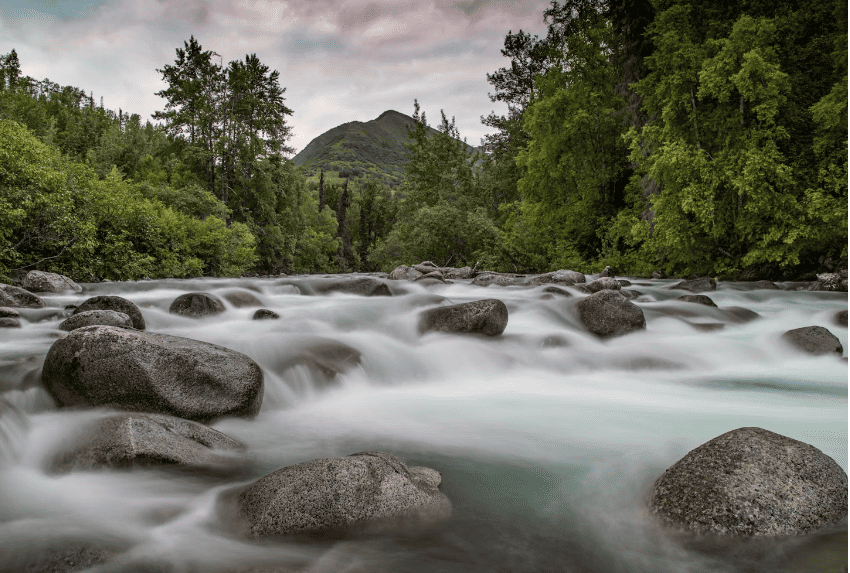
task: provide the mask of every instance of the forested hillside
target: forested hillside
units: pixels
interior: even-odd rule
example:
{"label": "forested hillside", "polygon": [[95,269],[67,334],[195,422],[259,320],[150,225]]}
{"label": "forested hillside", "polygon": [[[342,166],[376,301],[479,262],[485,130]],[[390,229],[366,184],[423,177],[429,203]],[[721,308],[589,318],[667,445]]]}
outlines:
{"label": "forested hillside", "polygon": [[[504,40],[505,67],[488,74],[492,100],[507,103],[507,114],[481,118],[495,132],[482,142],[483,156],[476,157],[445,113],[432,129],[414,100],[412,127],[399,128],[405,115],[389,111],[372,122],[345,124],[322,135],[297,157],[309,169],[333,167],[336,177],[310,177],[288,157],[289,114],[279,76],[252,54],[224,66],[192,37],[160,71],[167,85],[157,125],[143,124],[137,115],[107,110],[83,90],[23,76],[14,50],[0,61],[0,276],[35,268],[62,272],[80,280],[257,273],[391,270],[396,264],[422,261],[516,272],[542,272],[565,267],[592,273],[609,264],[620,274],[704,274],[726,277],[791,278],[847,264],[847,7],[844,2],[697,2],[693,0],[569,0],[552,3],[543,15],[549,29],[543,38],[511,30]],[[407,163],[399,170],[401,134],[406,138]]]}

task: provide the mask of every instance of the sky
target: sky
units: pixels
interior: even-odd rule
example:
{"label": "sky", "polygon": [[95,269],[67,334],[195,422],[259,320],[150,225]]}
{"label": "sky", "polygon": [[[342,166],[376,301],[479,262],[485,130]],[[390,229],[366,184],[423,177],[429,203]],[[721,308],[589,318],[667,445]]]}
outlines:
{"label": "sky", "polygon": [[489,130],[479,119],[493,111],[505,113],[504,105],[487,98],[494,91],[485,76],[510,63],[500,52],[508,31],[546,35],[542,14],[550,0],[242,0],[0,0],[0,55],[16,49],[24,75],[94,91],[95,102],[103,98],[105,108],[140,114],[144,120],[165,107],[165,100],[154,94],[166,87],[157,69],[174,62],[176,49],[194,35],[204,49],[219,53],[224,64],[255,52],[261,61],[279,72],[287,106],[294,111],[288,122],[294,129],[290,145],[299,151],[317,136],[344,122],[372,120],[390,108],[411,116],[417,98],[431,126],[439,124],[441,108],[449,118],[454,116],[461,136],[474,146]]}

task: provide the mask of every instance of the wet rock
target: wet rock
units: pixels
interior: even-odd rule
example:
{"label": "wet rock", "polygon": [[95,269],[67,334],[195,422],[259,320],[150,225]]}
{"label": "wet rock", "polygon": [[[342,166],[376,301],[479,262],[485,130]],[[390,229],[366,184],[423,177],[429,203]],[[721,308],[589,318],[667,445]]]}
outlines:
{"label": "wet rock", "polygon": [[833,318],[834,324],[847,328],[848,324],[848,310],[846,309],[836,313]]}
{"label": "wet rock", "polygon": [[335,380],[337,376],[354,368],[361,363],[362,356],[358,350],[344,343],[330,339],[308,339],[305,342],[282,356],[275,366],[277,370],[283,370],[296,366],[304,366],[310,370],[316,380],[322,381],[327,384]]}
{"label": "wet rock", "polygon": [[86,326],[97,325],[112,326],[126,328],[133,328],[133,322],[127,314],[110,310],[92,310],[75,314],[58,325],[59,330],[71,331]]}
{"label": "wet rock", "polygon": [[595,293],[604,290],[615,290],[619,291],[621,287],[620,283],[615,279],[608,277],[604,277],[585,284],[584,287],[591,293]]}
{"label": "wet rock", "polygon": [[651,510],[669,523],[699,532],[741,535],[792,535],[809,533],[823,526],[839,522],[847,513],[847,476],[836,462],[811,445],[759,428],[749,427],[730,431],[694,449],[665,471],[653,485],[650,500]]}
{"label": "wet rock", "polygon": [[508,320],[508,309],[502,301],[495,299],[487,299],[449,306],[435,308],[424,311],[420,316],[419,327],[420,333],[431,331],[458,333],[477,333],[492,336],[498,336],[505,330]]}
{"label": "wet rock", "polygon": [[87,311],[96,310],[111,310],[123,313],[127,315],[131,318],[134,328],[141,330],[145,330],[146,326],[144,319],[138,306],[123,297],[110,295],[102,295],[87,299],[74,310],[74,314],[79,314]]}
{"label": "wet rock", "polygon": [[604,338],[622,335],[637,330],[646,329],[646,321],[642,310],[618,292],[609,290],[604,290],[579,300],[575,306],[579,320],[591,333]]}
{"label": "wet rock", "polygon": [[642,293],[640,291],[636,291],[628,289],[621,289],[617,291],[629,300],[634,300],[640,297]]}
{"label": "wet rock", "polygon": [[664,279],[666,278],[666,274],[660,270],[656,270],[651,274],[651,278],[654,279]]}
{"label": "wet rock", "polygon": [[450,517],[452,503],[438,490],[442,476],[432,468],[408,467],[397,457],[381,452],[362,452],[345,457],[314,460],[282,468],[260,479],[239,495],[238,501],[241,513],[248,522],[250,535],[255,538],[306,532],[346,530],[352,527],[394,528],[406,520],[422,523],[432,523]]}
{"label": "wet rock", "polygon": [[82,287],[71,279],[63,275],[42,271],[34,270],[28,272],[22,282],[23,288],[33,292],[39,292],[58,293],[67,291],[82,292]]}
{"label": "wet rock", "polygon": [[810,354],[817,355],[836,353],[840,356],[843,354],[843,348],[838,338],[827,329],[820,326],[809,326],[790,330],[782,334],[782,338],[799,349]]}
{"label": "wet rock", "polygon": [[473,277],[473,270],[470,266],[466,266],[461,268],[446,268],[442,269],[443,274],[444,278],[449,279],[469,279]]}
{"label": "wet rock", "polygon": [[20,328],[21,326],[20,322],[18,318],[6,317],[0,317],[0,328]]}
{"label": "wet rock", "polygon": [[96,566],[106,563],[115,557],[120,551],[116,548],[107,546],[99,542],[85,543],[44,539],[44,546],[37,546],[17,547],[15,552],[3,555],[2,563],[0,563],[0,573],[81,573],[95,570]]}
{"label": "wet rock", "polygon": [[4,307],[25,308],[43,308],[45,305],[42,299],[36,295],[22,288],[5,284],[0,284],[0,306]]}
{"label": "wet rock", "polygon": [[731,322],[742,323],[750,322],[761,317],[762,316],[754,311],[741,307],[733,306],[721,309],[725,318]]}
{"label": "wet rock", "polygon": [[226,469],[234,459],[233,454],[244,449],[240,443],[219,432],[199,423],[170,416],[153,414],[133,413],[114,415],[98,420],[85,429],[72,447],[58,455],[53,461],[52,470],[63,473],[74,470],[87,470],[101,468],[121,468],[138,466],[169,465],[184,469],[205,470]]}
{"label": "wet rock", "polygon": [[514,284],[513,276],[500,273],[485,272],[479,274],[472,280],[472,284],[478,286],[488,286],[491,284],[495,284],[499,286],[509,286]]}
{"label": "wet rock", "polygon": [[0,318],[20,318],[20,313],[16,309],[9,307],[0,307]]}
{"label": "wet rock", "polygon": [[353,278],[324,281],[316,285],[315,290],[317,293],[326,294],[333,292],[338,292],[363,296],[392,296],[391,292],[386,284],[377,279],[369,277],[359,277]]}
{"label": "wet rock", "polygon": [[263,390],[263,374],[259,366],[247,356],[224,347],[185,338],[106,326],[90,326],[77,329],[55,342],[48,351],[42,374],[43,384],[59,406],[105,406],[123,410],[164,414],[197,421],[206,421],[224,416],[256,416],[261,405]]}
{"label": "wet rock", "polygon": [[542,274],[535,277],[524,283],[529,286],[535,286],[552,283],[569,286],[586,282],[586,278],[584,274],[573,270],[565,270],[561,269],[556,271]]}
{"label": "wet rock", "polygon": [[778,286],[771,281],[767,280],[758,280],[760,281],[755,281],[751,283],[750,282],[751,286],[757,289],[780,290]]}
{"label": "wet rock", "polygon": [[204,292],[191,292],[178,296],[172,303],[169,308],[169,313],[190,317],[197,318],[204,316],[216,315],[224,312],[225,308],[224,304],[217,296]]}
{"label": "wet rock", "polygon": [[387,277],[390,280],[414,280],[423,274],[419,271],[406,265],[400,265],[393,270]]}
{"label": "wet rock", "polygon": [[424,280],[432,279],[445,284],[446,282],[444,277],[441,271],[437,270],[426,274],[421,275],[413,280],[416,282]]}
{"label": "wet rock", "polygon": [[262,306],[262,302],[252,293],[246,290],[240,290],[233,290],[222,293],[223,298],[225,299],[236,308],[251,307],[257,307]]}
{"label": "wet rock", "polygon": [[830,291],[847,292],[848,288],[848,282],[847,271],[844,270],[840,273],[826,273],[818,274],[817,277],[818,283],[813,290],[824,291]]}
{"label": "wet rock", "polygon": [[603,270],[599,275],[601,277],[607,277],[612,278],[615,276],[615,272],[613,270],[610,266],[606,266]]}
{"label": "wet rock", "polygon": [[716,281],[714,278],[706,277],[701,277],[695,279],[687,280],[680,282],[670,288],[685,290],[695,293],[710,291],[716,291]]}
{"label": "wet rock", "polygon": [[617,279],[617,282],[621,285],[619,286],[624,287],[631,286],[632,285],[631,281],[624,279]]}
{"label": "wet rock", "polygon": [[716,308],[717,306],[711,298],[705,295],[683,295],[676,298],[676,300],[681,300],[685,302],[700,304]]}
{"label": "wet rock", "polygon": [[431,261],[425,261],[415,265],[414,264],[412,268],[424,274],[427,274],[434,271],[439,270],[439,267]]}
{"label": "wet rock", "polygon": [[280,317],[277,313],[269,309],[262,308],[257,310],[254,314],[252,318],[254,320],[279,319]]}
{"label": "wet rock", "polygon": [[722,323],[698,323],[696,322],[684,321],[697,330],[707,332],[711,332],[721,330],[725,328],[725,325]]}
{"label": "wet rock", "polygon": [[562,288],[557,287],[553,286],[550,286],[543,289],[543,293],[548,293],[566,297],[572,297],[573,295],[568,291]]}

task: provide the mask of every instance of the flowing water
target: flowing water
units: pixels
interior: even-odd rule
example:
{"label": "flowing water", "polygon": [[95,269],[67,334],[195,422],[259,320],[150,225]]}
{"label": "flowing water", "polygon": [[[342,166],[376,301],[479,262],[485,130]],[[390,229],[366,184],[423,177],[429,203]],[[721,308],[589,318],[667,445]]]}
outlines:
{"label": "flowing water", "polygon": [[[91,571],[528,572],[775,572],[841,571],[847,562],[847,520],[807,536],[777,539],[701,539],[664,529],[646,510],[646,496],[656,477],[688,451],[729,430],[754,425],[814,445],[847,470],[847,360],[833,356],[812,357],[792,351],[779,337],[789,329],[817,324],[830,329],[847,349],[847,328],[835,324],[833,315],[847,307],[847,293],[796,291],[791,283],[778,283],[787,290],[754,290],[743,283],[720,283],[711,296],[721,309],[673,300],[684,292],[669,289],[675,281],[633,279],[648,329],[603,342],[584,331],[571,312],[576,299],[543,293],[543,287],[478,287],[461,280],[443,286],[387,280],[395,296],[312,295],[318,276],[269,279],[202,279],[89,284],[81,294],[45,295],[46,309],[21,309],[22,329],[0,329],[0,571],[21,571],[34,556],[80,546],[108,547],[112,558]],[[81,471],[56,476],[46,469],[76,429],[104,411],[58,410],[40,384],[40,367],[69,305],[99,294],[118,294],[140,305],[149,331],[209,341],[244,353],[263,366],[265,397],[257,419],[222,419],[212,426],[246,445],[250,462],[232,476],[195,475],[161,469]],[[426,465],[442,472],[442,490],[453,503],[453,518],[435,527],[380,535],[253,542],[241,535],[226,501],[247,484],[285,465],[366,450],[392,452],[410,465]],[[510,309],[507,329],[497,338],[417,332],[418,314],[428,307],[498,297]],[[187,291],[224,292],[247,289],[282,318],[252,322],[253,308],[228,308],[218,316],[194,319],[168,314],[170,302]],[[737,323],[724,308],[738,306],[758,312],[758,320]]]}

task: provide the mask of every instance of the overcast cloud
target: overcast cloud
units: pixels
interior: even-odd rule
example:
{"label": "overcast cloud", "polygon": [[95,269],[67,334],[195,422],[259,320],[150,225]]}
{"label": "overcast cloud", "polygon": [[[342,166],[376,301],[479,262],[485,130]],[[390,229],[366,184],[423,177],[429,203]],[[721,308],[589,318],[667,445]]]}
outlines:
{"label": "overcast cloud", "polygon": [[23,74],[93,91],[97,102],[102,95],[105,107],[138,113],[144,118],[164,108],[164,101],[154,93],[166,87],[156,69],[174,62],[175,50],[193,34],[205,49],[219,53],[225,63],[254,52],[269,68],[280,70],[287,105],[295,111],[289,120],[295,131],[290,143],[297,151],[323,132],[347,121],[368,121],[390,108],[412,116],[414,98],[418,99],[432,126],[438,122],[440,109],[455,117],[462,136],[475,146],[488,129],[480,123],[480,117],[505,108],[489,100],[486,74],[508,64],[500,52],[508,30],[545,34],[542,14],[549,0],[419,0],[403,1],[377,0],[242,1],[162,0],[31,0],[0,3],[0,53],[18,50]]}

